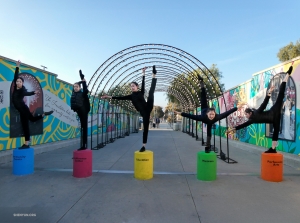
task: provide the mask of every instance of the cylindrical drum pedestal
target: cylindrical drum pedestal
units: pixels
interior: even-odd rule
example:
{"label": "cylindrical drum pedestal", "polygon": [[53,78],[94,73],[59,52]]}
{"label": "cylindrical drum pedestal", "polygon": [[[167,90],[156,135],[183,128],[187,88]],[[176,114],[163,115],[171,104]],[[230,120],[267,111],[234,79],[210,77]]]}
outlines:
{"label": "cylindrical drum pedestal", "polygon": [[34,171],[34,150],[33,148],[19,149],[17,148],[13,150],[13,174],[16,175],[21,175],[32,174]]}
{"label": "cylindrical drum pedestal", "polygon": [[283,178],[283,155],[279,153],[262,153],[261,158],[261,178],[264,180],[274,182],[281,182]]}
{"label": "cylindrical drum pedestal", "polygon": [[136,151],[134,154],[134,176],[136,179],[145,180],[152,179],[153,177],[153,152],[148,150],[144,151],[146,152],[142,152]]}
{"label": "cylindrical drum pedestal", "polygon": [[73,151],[73,176],[77,178],[83,178],[88,177],[92,175],[92,150],[88,149],[84,150],[77,150]]}
{"label": "cylindrical drum pedestal", "polygon": [[208,153],[203,152],[205,151],[201,151],[197,153],[197,178],[198,180],[207,181],[211,181],[216,180],[217,170],[217,166],[216,153],[212,152]]}

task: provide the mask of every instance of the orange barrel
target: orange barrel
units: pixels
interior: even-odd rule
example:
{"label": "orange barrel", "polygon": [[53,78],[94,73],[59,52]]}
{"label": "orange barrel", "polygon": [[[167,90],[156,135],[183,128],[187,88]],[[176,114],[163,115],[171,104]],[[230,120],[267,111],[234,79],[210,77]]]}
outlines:
{"label": "orange barrel", "polygon": [[84,150],[77,150],[73,151],[73,176],[77,178],[84,178],[88,177],[92,175],[92,150],[88,149]]}
{"label": "orange barrel", "polygon": [[283,178],[283,155],[279,153],[262,153],[261,158],[261,178],[264,180],[274,182],[281,182]]}

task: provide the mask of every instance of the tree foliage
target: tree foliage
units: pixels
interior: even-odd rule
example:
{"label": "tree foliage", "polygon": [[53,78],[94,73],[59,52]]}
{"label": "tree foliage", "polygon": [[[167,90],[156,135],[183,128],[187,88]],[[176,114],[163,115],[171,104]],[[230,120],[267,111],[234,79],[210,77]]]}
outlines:
{"label": "tree foliage", "polygon": [[152,117],[162,118],[164,115],[164,114],[163,110],[161,106],[154,106],[152,111],[150,115]]}
{"label": "tree foliage", "polygon": [[279,60],[279,61],[284,62],[292,59],[298,56],[300,56],[300,40],[299,40],[294,44],[291,42],[287,45],[281,48],[280,49],[278,53],[277,52],[277,56]]}
{"label": "tree foliage", "polygon": [[167,95],[168,101],[177,104],[175,105],[186,104],[183,106],[187,109],[193,107],[200,107],[200,84],[198,80],[197,75],[198,73],[203,78],[208,96],[209,99],[215,98],[221,95],[225,88],[224,84],[220,83],[220,80],[223,76],[216,64],[214,64],[207,70],[202,70],[198,69],[186,74],[187,73],[183,73],[179,75],[171,82],[170,87],[172,90],[172,92],[168,92]]}
{"label": "tree foliage", "polygon": [[176,122],[176,115],[173,114],[173,111],[179,111],[181,109],[177,103],[175,103],[169,102],[165,108],[164,117],[164,119],[168,121],[169,123]]}
{"label": "tree foliage", "polygon": [[[131,90],[130,89],[129,84],[119,84],[119,85],[111,87],[108,91],[103,91],[102,95],[101,93],[101,91],[98,95],[99,98],[103,95],[118,96],[123,96],[131,94]],[[110,103],[116,105],[120,106],[124,108],[128,108],[127,107],[131,110],[134,109],[133,106],[130,101],[122,100],[110,99]]]}

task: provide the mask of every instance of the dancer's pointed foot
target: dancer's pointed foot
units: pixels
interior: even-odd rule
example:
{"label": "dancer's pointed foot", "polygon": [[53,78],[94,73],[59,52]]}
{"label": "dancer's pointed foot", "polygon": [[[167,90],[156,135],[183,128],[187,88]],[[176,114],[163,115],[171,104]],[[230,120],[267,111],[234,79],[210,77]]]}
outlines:
{"label": "dancer's pointed foot", "polygon": [[82,147],[78,149],[78,151],[82,150],[86,150],[88,148]]}
{"label": "dancer's pointed foot", "polygon": [[201,82],[203,82],[203,78],[198,74],[197,73],[198,80]]}
{"label": "dancer's pointed foot", "polygon": [[290,66],[288,71],[286,73],[290,75],[291,75],[291,74],[293,70],[293,66]]}
{"label": "dancer's pointed foot", "polygon": [[264,152],[267,153],[277,153],[276,148],[274,150],[272,147],[270,148],[266,151]]}
{"label": "dancer's pointed foot", "polygon": [[18,148],[21,149],[26,149],[30,148],[30,146],[25,144],[24,144],[20,147]]}
{"label": "dancer's pointed foot", "polygon": [[205,153],[210,153],[210,147],[206,146],[208,147],[205,147]]}
{"label": "dancer's pointed foot", "polygon": [[83,75],[81,70],[79,70],[81,80],[85,79],[84,78],[84,75]]}
{"label": "dancer's pointed foot", "polygon": [[44,112],[44,115],[47,116],[52,114],[53,112],[54,111],[50,111],[48,112]]}
{"label": "dancer's pointed foot", "polygon": [[144,146],[138,151],[140,152],[144,152],[145,151],[145,147]]}
{"label": "dancer's pointed foot", "polygon": [[157,72],[154,64],[152,73],[154,74],[158,73]]}

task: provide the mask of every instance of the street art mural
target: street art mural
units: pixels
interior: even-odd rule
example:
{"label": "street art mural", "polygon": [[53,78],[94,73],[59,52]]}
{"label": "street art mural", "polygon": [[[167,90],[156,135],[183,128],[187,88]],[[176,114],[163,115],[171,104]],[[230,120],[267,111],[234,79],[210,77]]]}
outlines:
{"label": "street art mural", "polygon": [[[40,84],[38,80],[32,75],[28,73],[21,73],[20,72],[19,77],[23,78],[25,87],[29,92],[33,91],[37,91],[37,94],[30,96],[25,96],[24,99],[25,104],[27,105],[29,109],[33,116],[35,116],[38,114],[42,115],[43,111],[43,92]],[[14,106],[12,102],[12,100],[10,100],[10,136],[11,138],[20,137],[24,136],[23,130],[21,122],[20,114]],[[29,122],[29,126],[31,135],[38,135],[43,134],[43,121],[42,119],[35,122]],[[11,99],[14,89],[14,85],[16,84],[12,82],[10,89],[10,97]]]}
{"label": "street art mural", "polygon": [[[280,130],[279,135],[279,139],[282,139],[294,141],[295,139],[295,122],[296,124],[295,117],[295,107],[296,103],[295,84],[293,78],[289,78],[288,83],[287,81],[285,92],[285,96],[283,102],[281,114]],[[277,98],[279,90],[279,87],[285,75],[285,73],[279,73],[272,78],[268,87],[269,89],[271,85],[272,86],[275,86],[275,90],[272,93],[271,97],[271,101],[268,105],[267,109],[272,106],[275,102]],[[272,137],[273,129],[273,125],[271,124],[266,124],[266,136],[268,137]]]}
{"label": "street art mural", "polygon": [[[41,110],[46,111],[52,110],[55,112],[52,115],[45,118],[38,123],[34,123],[35,126],[30,125],[31,131],[31,145],[34,145],[80,137],[80,123],[76,113],[71,110],[70,105],[70,99],[73,89],[73,85],[57,79],[57,75],[25,64],[21,64],[20,69],[20,75],[24,76],[25,81],[24,86],[30,90],[39,90],[38,98],[34,97],[25,97],[25,100],[32,112],[37,112]],[[11,86],[14,74],[16,62],[7,58],[0,57],[0,115],[1,119],[0,132],[0,150],[7,150],[16,148],[20,146],[24,143],[24,138],[21,128],[17,128],[19,124],[18,115],[15,110],[10,104]],[[117,126],[124,126],[125,119],[118,113],[119,118],[117,121],[115,112],[117,108],[120,113],[125,113],[125,111],[119,108],[113,106],[109,109],[109,103],[104,101],[96,99],[95,104],[88,117],[88,135],[115,130]]]}
{"label": "street art mural", "polygon": [[[224,91],[225,104],[222,97],[210,102],[218,111],[219,108],[221,113],[238,105],[238,103],[247,102],[247,105],[229,116],[227,119],[229,127],[234,127],[243,123],[247,120],[244,114],[244,110],[248,107],[253,108],[258,108],[262,102],[269,87],[274,84],[277,90],[285,74],[282,72],[287,71],[292,62],[276,66],[263,72],[255,74],[251,80],[225,92]],[[300,58],[298,58],[293,61],[294,70],[287,84],[282,108],[281,131],[279,138],[277,150],[294,154],[300,154],[300,124],[299,120],[300,110],[299,103],[300,97],[295,96],[300,86]],[[271,139],[273,130],[272,125],[266,124],[253,124],[245,128],[228,135],[230,139],[236,140],[268,148],[271,146]],[[226,136],[226,119],[223,119],[215,132],[216,135]],[[276,100],[278,92],[274,90],[266,110],[270,108]]]}

